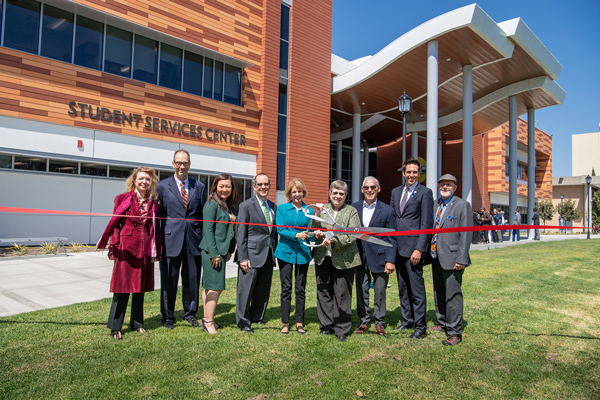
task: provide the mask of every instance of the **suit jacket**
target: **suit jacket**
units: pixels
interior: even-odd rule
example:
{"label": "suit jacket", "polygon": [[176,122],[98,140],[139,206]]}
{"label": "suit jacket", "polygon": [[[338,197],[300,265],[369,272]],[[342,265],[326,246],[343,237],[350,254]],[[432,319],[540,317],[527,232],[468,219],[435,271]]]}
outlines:
{"label": "suit jacket", "polygon": [[[256,195],[253,196],[240,204],[237,221],[241,223],[237,227],[237,260],[242,261],[249,260],[251,268],[261,268],[266,262],[270,249],[272,249],[271,257],[276,249],[278,236],[277,229],[273,227],[269,233],[269,227],[263,225],[267,222]],[[267,200],[271,213],[271,224],[276,224],[276,214],[277,206],[269,200]]]}
{"label": "suit jacket", "polygon": [[[403,212],[400,211],[400,204],[405,184],[393,189],[391,197],[391,206],[395,209],[396,225],[399,231],[429,229],[433,228],[433,215],[432,211],[433,203],[433,198],[432,191],[426,187],[417,183],[412,195],[408,199]],[[416,248],[425,253],[426,253],[430,245],[431,239],[431,235],[409,235],[405,236],[397,236],[398,250],[398,254],[403,257],[410,257]]]}
{"label": "suit jacket", "polygon": [[[232,221],[229,213],[222,209],[218,202],[211,199],[205,205],[203,211],[203,215],[205,219],[203,223],[203,237],[199,247],[208,253],[209,258],[213,258],[219,255],[225,257],[229,253],[234,253],[236,242],[232,232],[235,232],[231,223],[224,223]],[[222,222],[211,222],[213,221],[224,221]]]}
{"label": "suit jacket", "polygon": [[[369,270],[375,273],[381,273],[385,272],[385,262],[395,263],[397,248],[397,242],[395,238],[390,236],[379,237],[379,238],[390,243],[393,247],[386,247],[361,240],[357,240],[357,244],[363,265],[367,266]],[[397,231],[394,211],[392,207],[378,200],[368,227],[374,227],[389,228]],[[351,204],[357,210],[361,225],[364,226],[363,215],[363,205],[364,201],[359,201]]]}
{"label": "suit jacket", "polygon": [[540,217],[539,218],[539,213],[535,212],[534,213],[532,217],[532,221],[534,225],[539,225]]}
{"label": "suit jacket", "polygon": [[[282,261],[297,265],[308,264],[312,259],[312,255],[310,249],[304,245],[300,239],[295,238],[296,233],[302,232],[304,229],[288,228],[292,226],[299,227],[308,227],[312,220],[306,217],[303,211],[297,211],[291,201],[284,204],[280,204],[277,209],[277,213],[276,217],[278,225],[283,225],[276,228],[279,235],[279,242],[275,253],[275,257]],[[315,214],[310,207],[308,210],[309,214]],[[307,206],[303,203],[302,210],[306,209]]]}
{"label": "suit jacket", "polygon": [[[344,234],[335,235],[331,248],[331,257],[333,266],[337,269],[347,269],[355,267],[361,264],[360,256],[355,238]],[[355,208],[347,205],[343,205],[335,218],[337,224],[347,227],[360,227],[360,220],[357,212]],[[327,254],[327,247],[320,246],[315,248],[314,259],[316,264],[322,264]],[[329,229],[335,229],[332,225],[312,220],[311,227]],[[333,217],[333,208],[330,202],[324,206]],[[324,214],[320,217],[327,217]]]}
{"label": "suit jacket", "polygon": [[[449,232],[447,233],[438,233],[436,242],[438,258],[442,268],[446,270],[452,270],[457,262],[466,266],[470,265],[469,250],[473,234],[473,232]],[[472,226],[472,209],[469,203],[457,196],[453,196],[448,204],[440,222],[440,228],[447,228]],[[441,199],[433,206],[433,213],[436,213]]]}
{"label": "suit jacket", "polygon": [[206,201],[205,187],[203,183],[199,182],[189,177],[188,200],[187,209],[184,208],[180,190],[173,176],[163,180],[158,183],[157,190],[160,200],[161,217],[167,217],[162,226],[162,236],[164,248],[164,256],[169,257],[178,257],[183,247],[184,238],[191,252],[195,256],[201,256],[201,251],[198,247],[202,239],[202,223],[198,220],[203,220],[203,208]]}
{"label": "suit jacket", "polygon": [[520,213],[515,213],[514,216],[513,221],[514,225],[521,225],[522,223],[522,217]]}

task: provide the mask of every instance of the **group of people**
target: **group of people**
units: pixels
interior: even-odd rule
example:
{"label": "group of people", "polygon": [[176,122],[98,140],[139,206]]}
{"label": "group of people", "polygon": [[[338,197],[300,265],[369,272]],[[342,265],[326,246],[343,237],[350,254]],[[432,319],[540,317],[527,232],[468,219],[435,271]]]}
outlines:
{"label": "group of people", "polygon": [[[303,182],[295,177],[288,184],[284,193],[288,202],[277,206],[267,198],[271,188],[269,177],[261,172],[252,180],[254,194],[234,209],[237,193],[231,174],[220,174],[213,181],[207,195],[203,184],[188,176],[190,156],[186,150],[177,150],[173,160],[174,175],[159,182],[153,170],[141,167],[134,170],[127,181],[127,191],[116,198],[112,217],[97,246],[101,248],[109,247],[109,257],[115,260],[110,289],[114,294],[107,325],[113,338],[120,340],[129,294],[133,294],[130,326],[133,331],[143,332],[143,293],[154,289],[154,261],[159,259],[161,282],[161,310],[163,327],[170,329],[175,327],[175,306],[179,274],[182,278],[183,318],[193,326],[215,335],[220,326],[214,321],[218,300],[225,287],[225,264],[234,256],[238,265],[236,303],[236,324],[244,332],[253,333],[252,324],[263,324],[269,300],[274,266],[280,269],[282,335],[290,332],[291,299],[293,287],[295,296],[295,331],[304,335],[305,290],[309,265],[314,258],[317,290],[317,312],[321,335],[335,334],[342,342],[352,331],[352,290],[356,279],[356,310],[361,323],[355,333],[365,334],[374,320],[377,335],[385,335],[386,297],[389,275],[396,271],[402,318],[398,330],[415,329],[410,338],[419,339],[426,337],[428,331],[442,331],[447,333],[443,345],[456,345],[462,340],[463,308],[461,285],[464,268],[470,264],[469,251],[472,233],[464,231],[434,234],[412,234],[414,230],[471,226],[471,205],[455,195],[457,178],[447,173],[438,180],[439,198],[435,203],[432,191],[419,183],[420,163],[414,158],[407,159],[401,170],[406,184],[393,189],[390,206],[377,199],[381,189],[377,178],[365,177],[361,189],[365,200],[346,205],[348,186],[342,181],[331,182],[328,203],[309,207],[303,202],[308,190]],[[398,232],[393,236],[379,236],[388,246],[361,240],[337,230],[334,235],[324,233],[336,227],[325,221],[328,214],[332,216],[337,226],[383,228]],[[432,271],[437,325],[426,327],[426,294],[422,267],[432,263]],[[200,284],[202,288],[203,319],[196,320],[200,298]],[[373,318],[369,303],[371,286],[373,290]]]}

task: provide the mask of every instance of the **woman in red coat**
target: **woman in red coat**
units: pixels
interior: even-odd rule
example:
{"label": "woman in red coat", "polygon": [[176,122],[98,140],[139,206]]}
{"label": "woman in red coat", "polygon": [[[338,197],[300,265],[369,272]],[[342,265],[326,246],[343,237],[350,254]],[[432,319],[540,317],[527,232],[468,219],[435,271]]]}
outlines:
{"label": "woman in red coat", "polygon": [[140,167],[133,171],[126,181],[126,192],[115,197],[113,215],[96,248],[104,249],[110,237],[108,257],[115,262],[110,284],[110,292],[114,293],[107,326],[111,330],[112,338],[122,340],[121,330],[130,293],[132,293],[132,307],[130,321],[131,330],[139,332],[145,332],[143,325],[143,310],[144,292],[154,291],[154,261],[160,258],[161,249],[160,236],[160,224],[158,218],[158,196],[156,190],[158,179],[153,169]]}

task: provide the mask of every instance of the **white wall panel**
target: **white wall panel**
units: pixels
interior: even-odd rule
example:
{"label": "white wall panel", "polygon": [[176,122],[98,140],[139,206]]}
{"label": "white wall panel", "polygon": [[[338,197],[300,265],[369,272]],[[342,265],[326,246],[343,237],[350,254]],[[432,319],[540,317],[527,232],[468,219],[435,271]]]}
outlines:
{"label": "white wall panel", "polygon": [[[37,152],[61,154],[69,156],[86,157],[93,157],[93,131],[91,130],[55,124],[34,121],[23,119],[0,116],[0,147],[17,151],[25,149],[29,152]],[[77,148],[77,140],[83,140],[83,148]]]}

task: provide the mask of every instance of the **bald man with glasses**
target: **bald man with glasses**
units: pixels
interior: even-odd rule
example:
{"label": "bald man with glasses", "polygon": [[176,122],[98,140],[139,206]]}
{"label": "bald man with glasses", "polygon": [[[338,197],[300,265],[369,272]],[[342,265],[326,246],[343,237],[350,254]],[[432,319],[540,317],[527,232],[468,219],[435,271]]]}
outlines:
{"label": "bald man with glasses", "polygon": [[[382,336],[386,334],[384,327],[386,315],[386,293],[389,275],[394,272],[397,247],[395,238],[388,236],[380,238],[392,245],[388,247],[359,240],[357,242],[362,264],[356,268],[357,314],[361,321],[355,334],[363,334],[368,330],[371,319],[371,315],[369,303],[369,290],[372,281],[374,288],[374,316],[376,327],[376,333]],[[377,197],[381,190],[379,182],[376,178],[369,176],[364,178],[361,190],[365,199],[351,204],[358,212],[361,226],[387,228],[396,230],[395,214],[393,208],[377,199]]]}

